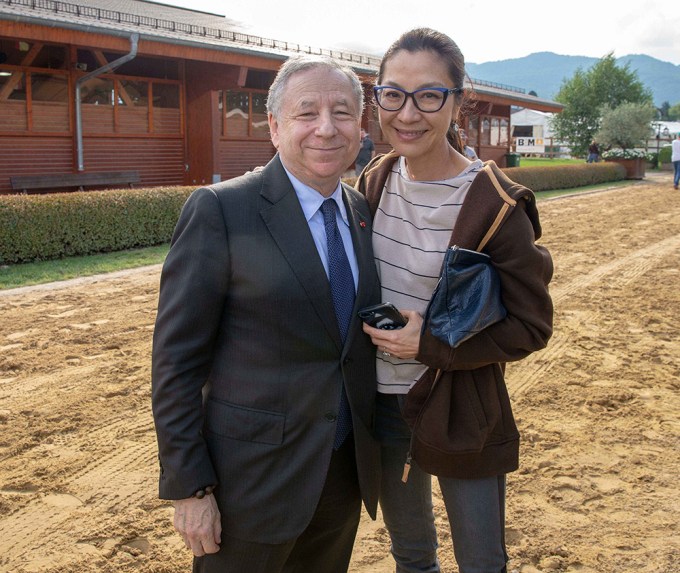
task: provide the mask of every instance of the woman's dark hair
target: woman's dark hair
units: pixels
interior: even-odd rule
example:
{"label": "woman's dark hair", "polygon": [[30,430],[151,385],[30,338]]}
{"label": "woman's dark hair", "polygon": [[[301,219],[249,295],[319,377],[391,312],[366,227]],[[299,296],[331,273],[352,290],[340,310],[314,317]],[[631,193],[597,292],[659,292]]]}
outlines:
{"label": "woman's dark hair", "polygon": [[[382,82],[386,63],[401,50],[413,53],[421,51],[429,51],[439,57],[446,64],[454,88],[462,88],[466,77],[464,56],[455,42],[448,36],[430,28],[418,28],[406,32],[393,43],[385,53],[382,59],[377,80],[379,86]],[[459,152],[463,151],[462,142],[455,124],[455,118],[448,132],[447,137],[452,146]],[[464,91],[454,96],[462,106],[462,100],[464,96]]]}

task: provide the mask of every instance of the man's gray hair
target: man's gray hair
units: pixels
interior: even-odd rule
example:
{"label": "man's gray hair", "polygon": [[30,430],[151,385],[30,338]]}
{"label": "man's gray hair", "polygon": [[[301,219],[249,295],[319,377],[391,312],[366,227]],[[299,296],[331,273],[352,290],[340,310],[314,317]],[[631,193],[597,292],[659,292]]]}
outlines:
{"label": "man's gray hair", "polygon": [[280,68],[274,81],[270,86],[266,105],[267,111],[278,119],[283,99],[289,80],[294,74],[316,68],[324,68],[330,70],[337,70],[346,76],[350,83],[357,105],[359,115],[363,113],[364,93],[361,82],[355,72],[350,68],[327,56],[309,55],[295,55],[288,59]]}

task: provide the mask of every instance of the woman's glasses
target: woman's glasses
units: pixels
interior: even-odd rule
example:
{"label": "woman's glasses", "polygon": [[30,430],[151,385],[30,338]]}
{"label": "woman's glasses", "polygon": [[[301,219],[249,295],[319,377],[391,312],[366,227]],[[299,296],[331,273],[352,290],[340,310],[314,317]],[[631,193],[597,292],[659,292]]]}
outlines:
{"label": "woman's glasses", "polygon": [[403,108],[408,98],[411,97],[415,106],[420,112],[431,113],[439,111],[444,106],[449,94],[458,94],[464,92],[463,88],[452,88],[436,87],[419,89],[411,92],[392,86],[375,86],[373,90],[376,101],[381,108],[387,111],[398,111]]}

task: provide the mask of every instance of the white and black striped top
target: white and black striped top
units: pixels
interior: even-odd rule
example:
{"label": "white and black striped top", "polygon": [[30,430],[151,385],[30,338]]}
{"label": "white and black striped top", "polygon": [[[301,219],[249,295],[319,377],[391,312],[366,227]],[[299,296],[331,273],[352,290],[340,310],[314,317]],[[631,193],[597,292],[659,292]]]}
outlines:
{"label": "white and black striped top", "polygon": [[[407,174],[404,157],[399,157],[387,179],[373,225],[373,247],[382,290],[382,302],[392,302],[398,309],[418,311],[423,316],[437,282],[444,254],[447,248],[451,234],[467,192],[476,175],[483,166],[481,161],[477,160],[456,177],[440,181],[412,181]],[[378,351],[377,358],[378,392],[392,394],[405,394],[427,368],[417,361],[386,357]]]}

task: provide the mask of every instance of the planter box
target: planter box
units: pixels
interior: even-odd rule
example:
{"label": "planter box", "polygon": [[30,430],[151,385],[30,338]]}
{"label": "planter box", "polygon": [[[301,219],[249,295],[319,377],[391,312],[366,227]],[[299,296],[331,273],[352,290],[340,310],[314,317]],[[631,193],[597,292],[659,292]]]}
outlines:
{"label": "planter box", "polygon": [[621,164],[626,170],[626,179],[643,179],[645,175],[646,167],[647,162],[645,158],[635,158],[631,159],[615,158],[608,158],[604,161],[611,162],[615,162]]}

